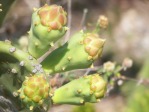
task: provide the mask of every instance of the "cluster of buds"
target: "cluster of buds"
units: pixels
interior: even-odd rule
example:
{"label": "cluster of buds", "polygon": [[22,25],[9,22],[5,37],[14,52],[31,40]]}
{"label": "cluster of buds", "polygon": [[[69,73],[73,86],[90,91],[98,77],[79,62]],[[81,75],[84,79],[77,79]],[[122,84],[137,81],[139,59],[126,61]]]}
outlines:
{"label": "cluster of buds", "polygon": [[115,67],[115,63],[114,63],[110,61],[109,61],[105,63],[104,63],[103,67],[104,71],[110,72],[114,71]]}
{"label": "cluster of buds", "polygon": [[125,71],[128,67],[129,68],[132,67],[133,63],[133,61],[129,58],[125,58],[123,61],[122,66]]}
{"label": "cluster of buds", "polygon": [[49,94],[49,92],[50,88],[48,83],[44,77],[43,75],[35,75],[31,77],[26,77],[26,79],[23,83],[22,87],[17,91],[20,93],[20,97],[24,103],[26,103],[29,108],[30,106],[31,111],[34,106],[42,105],[45,99],[48,98]]}

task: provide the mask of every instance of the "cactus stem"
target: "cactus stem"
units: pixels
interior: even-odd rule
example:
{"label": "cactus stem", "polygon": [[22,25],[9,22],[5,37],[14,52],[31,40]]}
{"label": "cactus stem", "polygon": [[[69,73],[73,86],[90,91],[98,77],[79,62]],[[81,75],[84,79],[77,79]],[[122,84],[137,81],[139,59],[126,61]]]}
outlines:
{"label": "cactus stem", "polygon": [[73,58],[69,56],[67,58],[69,61]]}
{"label": "cactus stem", "polygon": [[16,48],[14,47],[12,47],[8,50],[12,53],[16,51]]}

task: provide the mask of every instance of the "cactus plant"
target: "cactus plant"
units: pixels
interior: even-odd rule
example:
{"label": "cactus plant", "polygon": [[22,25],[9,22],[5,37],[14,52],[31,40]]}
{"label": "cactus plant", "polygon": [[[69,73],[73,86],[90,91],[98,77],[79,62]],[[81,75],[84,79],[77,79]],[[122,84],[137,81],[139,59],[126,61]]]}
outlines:
{"label": "cactus plant", "polygon": [[[46,103],[48,106],[51,101],[55,104],[70,104],[81,105],[87,102],[94,103],[98,101],[104,96],[106,89],[106,82],[97,74],[82,77],[78,79],[74,80],[67,84],[57,89],[53,93],[53,89],[50,87],[49,78],[48,76],[53,74],[71,70],[90,67],[95,60],[100,57],[104,46],[105,40],[100,38],[97,32],[92,32],[85,33],[81,31],[77,33],[66,43],[60,47],[53,51],[44,59],[42,63],[39,63],[36,59],[45,54],[52,45],[64,35],[67,29],[66,24],[66,13],[61,6],[53,5],[49,6],[45,4],[44,6],[34,11],[32,16],[32,20],[31,27],[29,33],[29,38],[28,53],[12,45],[10,41],[0,41],[0,84],[4,86],[6,91],[9,93],[8,98],[13,99],[15,104],[18,108],[19,111],[30,111],[26,109],[34,110],[34,107],[38,107],[35,111],[40,111],[39,108],[43,107]],[[69,96],[62,97],[64,93]],[[64,91],[68,88],[68,92]],[[49,99],[49,102],[45,101]],[[19,102],[23,102],[24,106],[23,104]],[[24,110],[20,110],[23,108]]]}

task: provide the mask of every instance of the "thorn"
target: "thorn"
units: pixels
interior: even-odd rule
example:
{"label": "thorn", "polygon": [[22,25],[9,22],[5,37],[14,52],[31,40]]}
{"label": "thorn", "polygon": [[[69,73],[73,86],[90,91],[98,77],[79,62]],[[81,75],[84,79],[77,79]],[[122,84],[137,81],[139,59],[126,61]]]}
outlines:
{"label": "thorn", "polygon": [[27,81],[29,79],[26,75],[25,78]]}
{"label": "thorn", "polygon": [[46,6],[48,6],[48,4],[43,5]]}
{"label": "thorn", "polygon": [[43,104],[43,100],[40,100],[39,103],[39,105],[42,105]]}
{"label": "thorn", "polygon": [[5,43],[11,44],[11,41],[7,40],[5,40]]}
{"label": "thorn", "polygon": [[34,25],[36,26],[40,23],[37,22],[35,22]]}
{"label": "thorn", "polygon": [[64,28],[67,32],[69,29],[68,27],[64,27]]}
{"label": "thorn", "polygon": [[80,103],[83,104],[84,102],[83,98],[81,101],[80,99]]}
{"label": "thorn", "polygon": [[49,93],[49,96],[52,97],[54,95],[51,93]]}
{"label": "thorn", "polygon": [[16,91],[19,93],[21,93],[21,89],[20,89]]}
{"label": "thorn", "polygon": [[83,90],[79,89],[76,91],[80,94],[82,91]]}
{"label": "thorn", "polygon": [[13,96],[16,97],[18,96],[18,92],[13,92]]}
{"label": "thorn", "polygon": [[26,32],[29,34],[30,34],[30,31]]}
{"label": "thorn", "polygon": [[93,63],[90,67],[90,68],[94,68],[94,67]]}
{"label": "thorn", "polygon": [[33,69],[32,72],[33,73],[35,74],[37,71],[37,69]]}
{"label": "thorn", "polygon": [[24,60],[23,62],[22,60],[20,63],[20,66],[24,66],[25,64]]}
{"label": "thorn", "polygon": [[23,95],[21,95],[20,98],[23,99],[26,97]]}
{"label": "thorn", "polygon": [[83,30],[80,30],[80,33],[84,33]]}
{"label": "thorn", "polygon": [[15,74],[17,73],[17,70],[13,68],[11,71],[14,75]]}
{"label": "thorn", "polygon": [[12,53],[16,51],[16,48],[14,47],[12,47],[8,50]]}
{"label": "thorn", "polygon": [[98,99],[97,98],[97,102],[100,102],[102,100]]}
{"label": "thorn", "polygon": [[69,61],[73,58],[69,56],[67,58]]}
{"label": "thorn", "polygon": [[79,44],[83,45],[83,41],[80,41]]}
{"label": "thorn", "polygon": [[54,43],[52,42],[50,42],[50,46],[53,47],[54,45]]}
{"label": "thorn", "polygon": [[48,32],[52,31],[51,30],[50,26],[48,29]]}
{"label": "thorn", "polygon": [[30,110],[34,110],[32,109],[35,107],[31,106],[29,108]]}
{"label": "thorn", "polygon": [[66,68],[64,67],[62,67],[63,72]]}
{"label": "thorn", "polygon": [[88,56],[88,60],[92,60],[94,58],[92,56]]}
{"label": "thorn", "polygon": [[33,57],[31,55],[27,58],[30,60],[33,60]]}
{"label": "thorn", "polygon": [[91,96],[93,93],[93,91],[90,91]]}
{"label": "thorn", "polygon": [[34,7],[33,10],[34,12],[37,11],[37,8]]}
{"label": "thorn", "polygon": [[36,47],[39,46],[38,42],[35,42],[35,45]]}

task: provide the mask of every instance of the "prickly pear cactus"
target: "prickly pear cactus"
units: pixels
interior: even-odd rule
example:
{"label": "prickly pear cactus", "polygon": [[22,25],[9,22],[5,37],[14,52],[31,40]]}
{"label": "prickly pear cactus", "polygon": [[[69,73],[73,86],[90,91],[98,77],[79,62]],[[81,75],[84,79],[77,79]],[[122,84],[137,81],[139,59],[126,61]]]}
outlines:
{"label": "prickly pear cactus", "polygon": [[93,74],[91,75],[82,77],[78,79],[74,80],[67,84],[61,87],[54,92],[54,96],[52,98],[53,103],[58,104],[68,104],[79,105],[83,104],[87,102],[95,103],[99,101],[100,101],[101,98],[105,96],[104,95],[106,91],[106,83],[103,78],[98,75],[100,74]]}
{"label": "prickly pear cactus", "polygon": [[87,76],[82,77],[78,79],[74,80],[67,84],[55,90],[50,87],[49,75],[54,75],[54,73],[58,73],[72,70],[86,68],[90,67],[97,58],[101,57],[102,52],[105,41],[106,40],[99,37],[97,30],[92,32],[84,33],[82,30],[72,36],[70,40],[60,47],[51,52],[40,64],[36,59],[45,54],[51,46],[53,46],[55,42],[63,36],[68,28],[66,26],[67,16],[66,18],[66,13],[62,7],[57,5],[53,5],[49,6],[45,4],[43,7],[34,10],[32,17],[32,21],[31,26],[29,33],[29,38],[28,53],[16,47],[8,40],[4,41],[0,41],[0,85],[3,85],[5,93],[7,93],[6,97],[12,100],[17,109],[22,112],[27,112],[31,110],[35,112],[39,111],[43,111],[43,109],[47,111],[49,107],[45,108],[45,104],[49,106],[52,101],[54,105],[55,104],[68,104],[81,105],[87,102],[95,103],[101,99],[104,95],[106,91],[106,83],[103,79],[99,74],[94,74]]}
{"label": "prickly pear cactus", "polygon": [[105,41],[105,39],[99,38],[99,35],[95,33],[84,33],[80,31],[74,35],[72,37],[69,42],[65,43],[64,45],[55,50],[48,56],[47,57],[42,63],[43,67],[44,68],[46,72],[53,73],[62,72],[71,70],[76,69],[86,68],[90,67],[95,60],[99,57],[100,57],[102,52]]}
{"label": "prickly pear cactus", "polygon": [[56,41],[64,35],[67,29],[66,24],[67,19],[66,17],[66,13],[62,7],[57,5],[53,5],[49,6],[48,5],[44,5],[44,6],[38,9],[35,9],[34,13],[33,11],[32,19],[31,30],[30,28],[29,35],[30,35],[29,42],[28,50],[30,54],[36,58],[38,58],[48,51],[48,50],[52,45],[53,47],[54,42]]}

